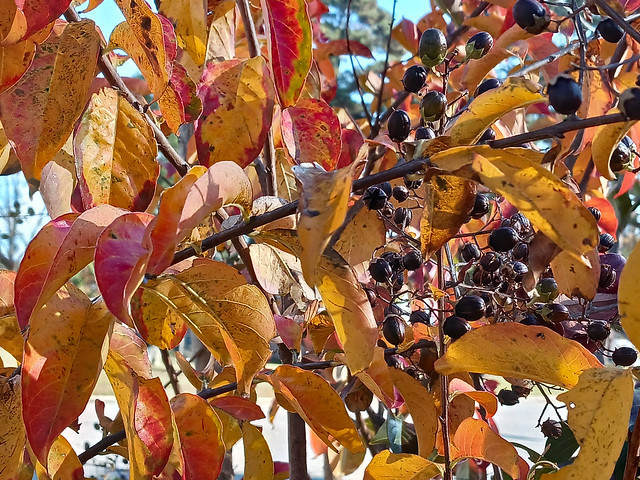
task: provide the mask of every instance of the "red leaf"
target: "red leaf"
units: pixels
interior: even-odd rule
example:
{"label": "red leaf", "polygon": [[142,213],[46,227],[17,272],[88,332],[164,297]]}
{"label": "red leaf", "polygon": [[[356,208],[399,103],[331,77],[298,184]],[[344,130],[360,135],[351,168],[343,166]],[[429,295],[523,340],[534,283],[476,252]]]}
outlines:
{"label": "red leaf", "polygon": [[312,56],[312,35],[310,22],[305,1],[301,0],[262,0],[262,7],[266,15],[265,27],[267,32],[267,38],[270,54],[270,61],[277,92],[282,106],[287,107],[294,105],[300,95],[311,66]]}
{"label": "red leaf", "polygon": [[307,2],[308,13],[311,19],[319,18],[324,14],[329,12],[329,8],[320,0],[311,0]]}
{"label": "red leaf", "polygon": [[617,237],[618,221],[615,210],[610,202],[606,198],[592,197],[588,201],[584,202],[586,206],[592,206],[597,208],[601,213],[601,217],[597,225],[605,232],[610,233],[615,238]]}
{"label": "red leaf", "polygon": [[98,239],[95,254],[95,274],[97,283],[106,305],[116,318],[130,326],[134,325],[130,315],[129,305],[132,297],[144,277],[148,260],[151,254],[152,245],[148,225],[157,217],[146,213],[128,213],[117,218],[104,230]]}
{"label": "red leaf", "polygon": [[293,349],[300,350],[300,346],[303,330],[303,326],[297,323],[292,319],[288,317],[280,315],[274,315],[277,333],[288,348]]}
{"label": "red leaf", "polygon": [[36,32],[60,17],[71,4],[71,0],[16,0],[16,4],[23,11],[27,24],[27,29],[23,37],[25,38]]}
{"label": "red leaf", "polygon": [[348,46],[350,43],[351,49],[351,53],[355,55],[367,58],[374,58],[369,48],[359,42],[352,40],[348,43],[345,39],[340,39],[318,44],[314,52],[314,57],[317,61],[326,59],[332,56],[346,55],[350,52]]}
{"label": "red leaf", "polygon": [[255,403],[242,397],[236,396],[228,396],[226,397],[219,397],[209,400],[210,405],[211,405],[222,410],[238,420],[243,421],[255,421],[266,417],[260,407]]}
{"label": "red leaf", "polygon": [[341,153],[341,134],[340,121],[332,108],[325,101],[305,98],[299,101],[296,106],[285,109],[282,113],[282,133],[284,142],[290,154],[298,164],[302,162],[319,163],[325,170],[330,171],[335,169]]}
{"label": "red leaf", "polygon": [[409,20],[403,18],[393,29],[392,34],[392,38],[402,45],[406,50],[413,54],[418,53],[419,41],[421,33],[415,24]]}
{"label": "red leaf", "polygon": [[364,143],[364,138],[359,132],[349,129],[342,129],[341,134],[341,141],[342,141],[340,157],[337,164],[336,169],[339,169],[352,164],[355,160],[360,149]]}
{"label": "red leaf", "polygon": [[167,124],[172,131],[177,134],[179,128],[182,124],[195,121],[202,111],[202,103],[196,92],[196,87],[194,82],[188,75],[186,69],[180,64],[174,61],[172,66],[169,81],[167,88],[159,100],[159,104],[164,118]]}
{"label": "red leaf", "polygon": [[72,277],[92,261],[96,242],[103,229],[124,212],[109,205],[102,205],[80,214],[66,214],[46,224],[31,242],[27,248],[16,277],[16,294],[15,301],[16,313],[21,329],[27,326],[33,312],[40,307],[61,287]]}

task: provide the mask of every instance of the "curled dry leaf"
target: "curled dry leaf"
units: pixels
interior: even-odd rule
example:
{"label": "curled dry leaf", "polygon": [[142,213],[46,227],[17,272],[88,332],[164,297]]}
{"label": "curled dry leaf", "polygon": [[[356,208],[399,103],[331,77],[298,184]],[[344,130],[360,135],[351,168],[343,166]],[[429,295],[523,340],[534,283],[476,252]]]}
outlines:
{"label": "curled dry leaf", "polygon": [[472,372],[531,379],[568,388],[573,387],[578,381],[579,376],[585,369],[598,368],[602,366],[595,356],[578,343],[572,340],[566,339],[546,327],[525,325],[517,323],[501,323],[484,326],[473,330],[451,344],[446,354],[436,361],[435,366],[437,371],[444,375],[460,372]]}
{"label": "curled dry leaf", "polygon": [[631,370],[615,368],[587,369],[580,377],[578,384],[569,391],[558,396],[558,400],[565,402],[568,409],[568,423],[581,449],[571,465],[562,468],[556,473],[542,475],[541,480],[598,480],[611,477],[621,450],[628,434],[628,425],[634,394],[634,382]]}

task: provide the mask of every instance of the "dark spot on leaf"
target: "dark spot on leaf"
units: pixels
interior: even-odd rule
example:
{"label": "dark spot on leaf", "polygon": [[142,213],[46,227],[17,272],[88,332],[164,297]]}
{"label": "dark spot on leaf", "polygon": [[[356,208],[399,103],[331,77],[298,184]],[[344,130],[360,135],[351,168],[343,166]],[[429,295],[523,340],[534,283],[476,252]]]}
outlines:
{"label": "dark spot on leaf", "polygon": [[545,339],[545,337],[544,333],[541,332],[537,334],[536,337],[540,338]]}
{"label": "dark spot on leaf", "polygon": [[149,39],[147,39],[145,43],[145,44],[148,49],[152,49],[153,47],[153,42]]}
{"label": "dark spot on leaf", "polygon": [[110,232],[109,236],[110,238],[115,240],[119,238],[118,237],[116,233],[112,232]]}
{"label": "dark spot on leaf", "polygon": [[151,21],[150,17],[146,16],[141,19],[141,25],[143,29],[149,31],[151,28]]}
{"label": "dark spot on leaf", "polygon": [[135,0],[131,0],[130,3],[130,8],[132,8],[132,9],[136,7],[136,2]]}

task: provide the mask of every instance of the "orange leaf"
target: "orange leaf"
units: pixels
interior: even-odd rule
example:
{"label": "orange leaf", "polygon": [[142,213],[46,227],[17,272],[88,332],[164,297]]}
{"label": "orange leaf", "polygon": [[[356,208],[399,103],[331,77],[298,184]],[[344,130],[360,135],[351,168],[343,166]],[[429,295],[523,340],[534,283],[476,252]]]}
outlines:
{"label": "orange leaf", "polygon": [[20,379],[18,376],[7,378],[0,376],[0,397],[2,400],[0,403],[0,437],[2,440],[2,448],[0,448],[0,478],[12,479],[16,478],[21,468],[25,443],[25,436],[24,425],[22,419],[22,409]]}
{"label": "orange leaf", "polygon": [[19,363],[22,362],[22,358],[24,339],[20,331],[15,314],[14,301],[14,285],[16,273],[12,271],[4,270],[0,270],[0,348],[2,348],[12,355]]}
{"label": "orange leaf", "polygon": [[472,399],[484,408],[488,418],[492,417],[497,412],[498,404],[497,397],[490,392],[484,391],[478,391],[468,383],[458,378],[452,378],[449,383],[449,394],[455,396],[461,394],[466,396]]}
{"label": "orange leaf", "polygon": [[159,12],[169,18],[173,20],[178,45],[188,53],[198,67],[205,63],[205,55],[207,44],[207,17],[204,3],[199,1],[187,0],[174,1],[162,0],[159,4]]}
{"label": "orange leaf", "polygon": [[0,94],[15,84],[27,70],[33,59],[36,51],[36,44],[32,39],[28,38],[26,40],[10,45],[0,46]]}
{"label": "orange leaf", "polygon": [[358,378],[368,389],[372,391],[377,398],[390,408],[395,408],[400,405],[396,398],[393,381],[390,372],[389,368],[384,357],[384,349],[376,345],[373,354],[373,358],[369,366],[363,371],[356,374]]}
{"label": "orange leaf", "polygon": [[228,396],[226,397],[219,397],[209,400],[210,405],[220,409],[237,419],[246,422],[266,418],[261,408],[255,403],[242,397],[236,396]]}
{"label": "orange leaf", "polygon": [[407,454],[394,454],[387,450],[384,450],[376,455],[370,462],[365,471],[363,480],[423,480],[434,478],[442,473],[440,466],[417,455]]}
{"label": "orange leaf", "polygon": [[46,468],[38,461],[35,466],[38,478],[57,480],[69,479],[70,480],[84,480],[84,475],[83,466],[74,450],[66,438],[60,435],[55,440],[52,446],[47,459]]}

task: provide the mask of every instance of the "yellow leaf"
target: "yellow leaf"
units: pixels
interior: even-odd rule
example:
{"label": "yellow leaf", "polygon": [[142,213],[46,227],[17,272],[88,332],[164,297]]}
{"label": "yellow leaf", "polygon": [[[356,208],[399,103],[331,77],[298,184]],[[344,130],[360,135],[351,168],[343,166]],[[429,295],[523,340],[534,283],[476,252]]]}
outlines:
{"label": "yellow leaf", "polygon": [[460,228],[468,219],[475,200],[475,188],[472,182],[458,177],[446,175],[435,175],[425,186],[425,204],[420,223],[420,239],[423,258],[428,259],[446,243]]}
{"label": "yellow leaf", "polygon": [[[608,180],[616,180],[616,175],[610,168],[609,162],[612,154],[620,142],[638,120],[629,120],[629,121],[603,125],[597,127],[592,144],[592,159],[599,173]],[[609,115],[620,112],[617,108],[609,111]]]}
{"label": "yellow leaf", "polygon": [[436,370],[444,375],[460,372],[471,372],[530,379],[568,388],[573,387],[578,381],[579,376],[585,369],[601,367],[600,362],[587,350],[577,342],[564,338],[546,327],[524,325],[517,323],[501,323],[484,326],[471,331],[452,344],[447,351],[435,364]]}
{"label": "yellow leaf", "polygon": [[365,447],[353,422],[349,416],[339,395],[320,375],[290,365],[282,365],[277,368],[274,373],[266,377],[276,391],[284,396],[294,409],[326,444],[334,450],[329,435],[353,453],[364,451]]}
{"label": "yellow leaf", "polygon": [[0,448],[0,478],[5,479],[13,479],[17,475],[21,468],[26,437],[22,417],[22,405],[21,398],[20,377],[18,376],[7,378],[0,376],[0,437],[2,440],[2,448]]}
{"label": "yellow leaf", "polygon": [[406,373],[394,368],[390,368],[389,370],[395,386],[403,397],[406,405],[413,420],[417,437],[419,451],[419,455],[425,458],[429,457],[433,451],[436,441],[436,434],[438,426],[438,413],[430,392],[417,380]]}
{"label": "yellow leaf", "polygon": [[212,61],[229,60],[235,57],[235,0],[224,0],[217,5],[210,17],[210,24],[206,48],[205,63]]}
{"label": "yellow leaf", "polygon": [[313,288],[316,284],[317,266],[321,256],[332,235],[342,224],[346,216],[352,183],[352,176],[350,168],[346,167],[336,171],[327,172],[317,167],[294,166],[293,170],[302,187],[302,192],[298,209],[300,216],[297,229],[302,251],[300,257],[303,272],[306,282]]}
{"label": "yellow leaf", "polygon": [[191,364],[183,355],[183,354],[176,350],[175,353],[176,360],[180,369],[187,379],[195,389],[199,391],[203,389],[203,383],[198,374],[195,370]]}
{"label": "yellow leaf", "polygon": [[313,317],[307,324],[307,334],[310,338],[313,344],[314,351],[318,354],[321,353],[328,338],[335,330],[333,322],[327,312],[321,312]]}
{"label": "yellow leaf", "polygon": [[580,377],[578,384],[574,388],[556,397],[568,406],[568,422],[581,448],[572,464],[561,469],[555,473],[542,475],[541,480],[600,480],[611,477],[628,433],[628,424],[634,393],[634,383],[631,370],[616,368],[587,369]]}
{"label": "yellow leaf", "polygon": [[371,252],[376,248],[385,243],[385,237],[386,227],[376,211],[366,208],[362,208],[344,230],[333,248],[352,266],[355,267],[371,259]]}
{"label": "yellow leaf", "polygon": [[207,21],[205,9],[205,4],[200,0],[160,0],[159,12],[173,20],[178,46],[186,51],[198,66],[204,65],[205,58],[207,31]]}
{"label": "yellow leaf", "polygon": [[60,435],[56,439],[52,445],[47,459],[48,463],[46,469],[40,462],[36,462],[36,471],[38,478],[54,480],[64,480],[80,478],[84,478],[83,466],[69,442],[64,437]]}
{"label": "yellow leaf", "polygon": [[346,355],[348,366],[352,374],[356,374],[367,368],[371,363],[378,336],[377,328],[372,309],[367,296],[352,269],[338,254],[332,250],[326,252],[321,258],[317,268],[318,290],[322,296],[323,302],[333,321],[338,338],[342,344]]}
{"label": "yellow leaf", "polygon": [[242,427],[242,432],[245,456],[245,461],[244,478],[247,480],[269,480],[273,479],[274,471],[273,461],[269,447],[260,430],[248,422],[243,422]]}
{"label": "yellow leaf", "polygon": [[561,251],[550,263],[555,278],[560,292],[570,297],[579,297],[589,300],[593,300],[597,292],[600,275],[600,264],[597,250],[593,249],[585,254],[590,264],[590,267],[565,251]]}
{"label": "yellow leaf", "polygon": [[376,455],[371,461],[367,467],[364,474],[363,480],[428,480],[440,475],[442,472],[440,466],[417,455],[407,454],[394,454],[387,450]]}
{"label": "yellow leaf", "polygon": [[474,143],[480,138],[484,131],[505,114],[515,109],[527,106],[536,103],[545,101],[545,97],[539,93],[541,86],[526,78],[509,78],[499,87],[488,91],[474,99],[470,104],[467,110],[460,115],[448,133],[456,145],[469,145]]}
{"label": "yellow leaf", "polygon": [[637,244],[630,255],[622,271],[620,278],[618,290],[618,308],[621,319],[621,324],[627,336],[636,348],[640,348],[640,302],[638,302],[638,278],[640,275],[640,244]]}
{"label": "yellow leaf", "polygon": [[384,357],[384,349],[380,347],[376,346],[373,354],[373,358],[370,365],[363,371],[356,375],[359,380],[370,390],[372,391],[377,398],[390,408],[394,407],[396,402],[395,397],[393,381],[390,372],[389,368]]}

